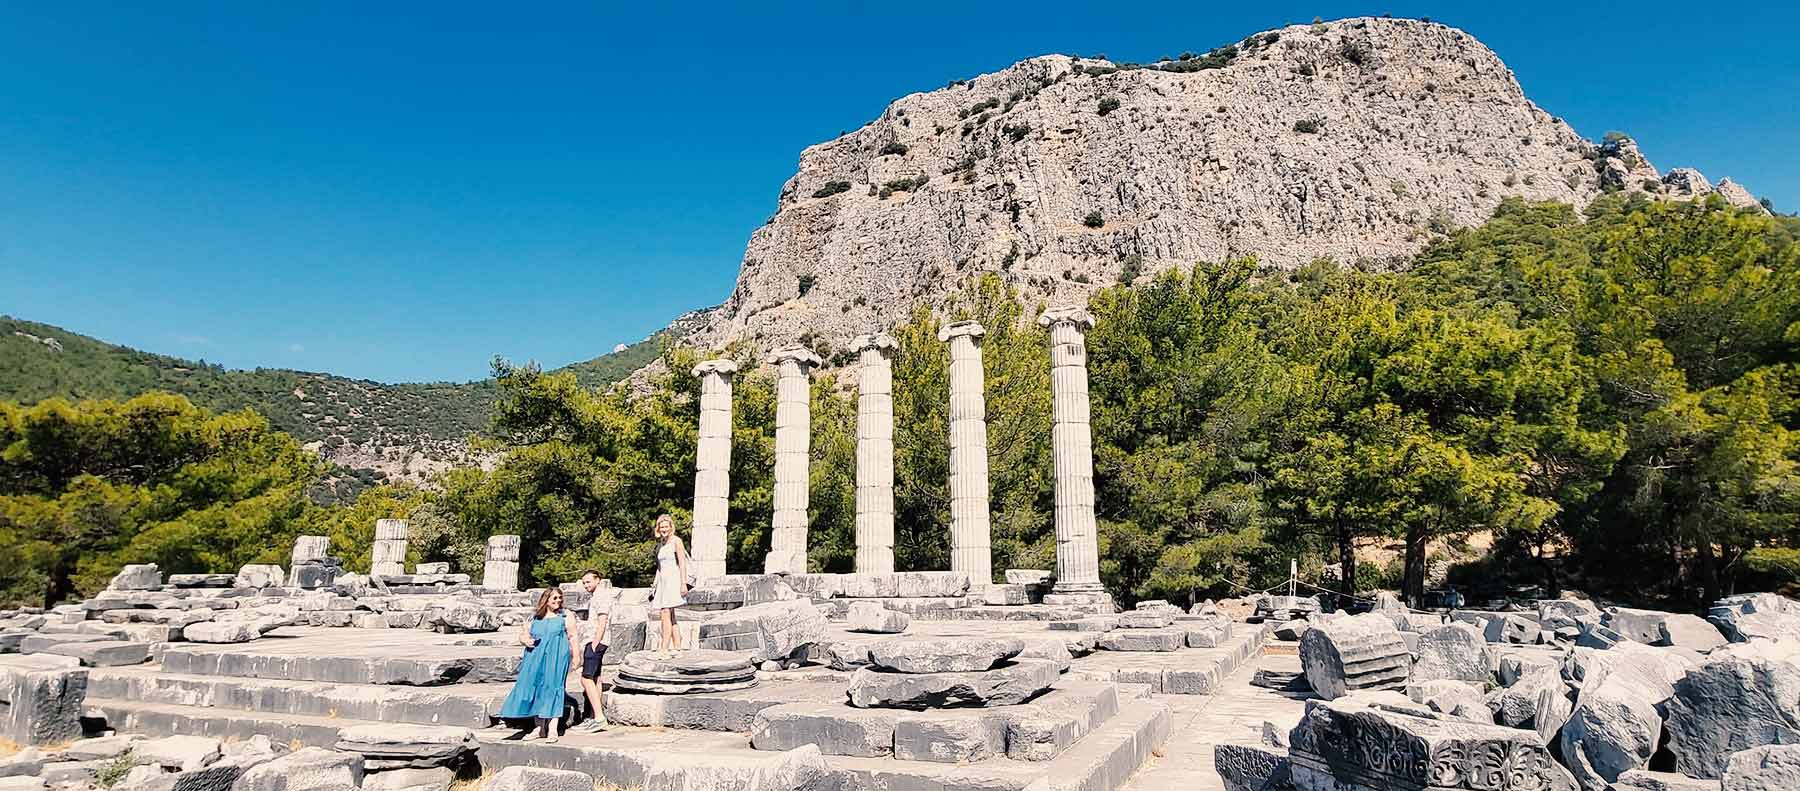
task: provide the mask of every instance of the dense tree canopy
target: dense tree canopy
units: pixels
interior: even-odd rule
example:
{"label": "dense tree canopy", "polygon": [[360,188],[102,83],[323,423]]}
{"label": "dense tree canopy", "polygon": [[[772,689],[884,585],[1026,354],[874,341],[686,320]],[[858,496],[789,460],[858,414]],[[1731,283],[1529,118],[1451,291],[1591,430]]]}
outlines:
{"label": "dense tree canopy", "polygon": [[[1505,202],[1486,225],[1444,234],[1400,272],[1321,262],[1289,273],[1262,269],[1251,259],[1202,264],[1098,292],[1088,306],[1098,322],[1088,337],[1102,577],[1118,596],[1188,600],[1260,589],[1286,579],[1288,559],[1299,558],[1306,579],[1351,593],[1389,586],[1416,597],[1443,579],[1445,550],[1478,536],[1493,550],[1449,571],[1451,582],[1496,590],[1521,583],[1699,605],[1739,584],[1792,585],[1800,575],[1800,371],[1799,223],[1711,203],[1662,203],[1608,195],[1580,214],[1565,205]],[[497,468],[452,470],[431,491],[377,486],[351,506],[315,506],[304,494],[322,475],[318,463],[251,413],[210,415],[174,397],[0,408],[0,546],[19,558],[0,571],[10,597],[55,599],[92,588],[121,561],[154,560],[173,570],[226,570],[251,559],[281,558],[293,534],[321,531],[357,566],[378,516],[411,516],[417,557],[478,566],[487,535],[523,534],[526,578],[549,583],[593,565],[623,585],[646,583],[651,569],[649,524],[664,511],[688,530],[696,435],[696,350],[664,348],[661,362],[629,386],[597,390],[571,374],[495,362],[496,412],[487,442],[505,453]],[[995,569],[1055,565],[1048,342],[1036,314],[996,273],[973,278],[956,301],[895,327],[896,564],[903,570],[948,567],[947,350],[935,337],[941,321],[970,318],[983,322]],[[809,567],[848,572],[854,560],[855,377],[852,366],[813,380]],[[744,348],[725,349],[744,371],[734,379],[729,568],[759,570],[768,544],[775,402],[773,379]],[[849,363],[840,339],[807,338],[823,358]]]}

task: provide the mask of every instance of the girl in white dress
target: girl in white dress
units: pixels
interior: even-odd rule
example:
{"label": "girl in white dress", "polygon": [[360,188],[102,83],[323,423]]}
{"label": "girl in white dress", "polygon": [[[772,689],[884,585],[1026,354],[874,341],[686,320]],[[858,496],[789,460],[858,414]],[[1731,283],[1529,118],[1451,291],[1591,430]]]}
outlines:
{"label": "girl in white dress", "polygon": [[659,654],[667,659],[674,650],[679,650],[675,608],[685,604],[685,594],[688,589],[687,554],[683,543],[675,532],[671,515],[663,514],[656,519],[654,534],[658,540],[656,555],[657,569],[653,583],[650,606],[658,611],[661,624],[661,640]]}

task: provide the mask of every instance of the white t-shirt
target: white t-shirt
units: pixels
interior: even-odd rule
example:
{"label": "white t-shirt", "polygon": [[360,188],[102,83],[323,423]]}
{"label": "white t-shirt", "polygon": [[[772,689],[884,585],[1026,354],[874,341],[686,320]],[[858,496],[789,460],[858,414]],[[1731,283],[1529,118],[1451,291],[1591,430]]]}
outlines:
{"label": "white t-shirt", "polygon": [[[607,617],[618,596],[618,589],[604,583],[595,589],[589,601],[587,618],[582,622],[580,639],[585,644],[592,644],[594,635],[599,629],[600,620]],[[601,633],[599,642],[603,645],[609,642],[608,635]]]}

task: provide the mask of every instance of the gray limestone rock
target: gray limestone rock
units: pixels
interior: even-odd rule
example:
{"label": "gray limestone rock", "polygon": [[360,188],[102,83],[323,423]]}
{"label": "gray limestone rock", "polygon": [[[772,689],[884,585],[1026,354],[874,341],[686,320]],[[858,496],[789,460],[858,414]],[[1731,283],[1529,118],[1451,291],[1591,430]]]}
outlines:
{"label": "gray limestone rock", "polygon": [[870,660],[875,667],[900,673],[932,673],[984,671],[1018,655],[1024,648],[1024,642],[1017,638],[951,638],[929,639],[896,638],[878,642],[870,647]]}
{"label": "gray limestone rock", "polygon": [[193,735],[175,735],[138,742],[132,749],[133,758],[141,762],[179,771],[191,771],[207,766],[222,756],[222,745],[219,739]]}
{"label": "gray limestone rock", "polygon": [[993,706],[1023,703],[1048,689],[1060,675],[1060,669],[1054,661],[1022,659],[989,670],[958,672],[909,673],[860,669],[852,675],[847,692],[850,705],[862,708],[883,707],[921,709],[960,706]]}
{"label": "gray limestone rock", "polygon": [[1392,692],[1364,693],[1339,701],[1309,701],[1299,724],[1291,731],[1290,763],[1295,787],[1304,791],[1354,791],[1396,789],[1537,789],[1541,791],[1574,791],[1576,781],[1559,765],[1533,732],[1438,717],[1427,711],[1416,715],[1381,701]]}
{"label": "gray limestone rock", "polygon": [[468,728],[390,723],[377,725],[360,725],[341,729],[335,747],[338,751],[360,754],[365,760],[367,770],[406,768],[455,767],[460,765],[479,748],[475,734]]}
{"label": "gray limestone rock", "polygon": [[1537,601],[1537,609],[1540,625],[1546,629],[1554,629],[1571,626],[1576,626],[1584,620],[1597,620],[1601,611],[1589,601],[1576,599],[1545,599]]}
{"label": "gray limestone rock", "polygon": [[1485,634],[1487,641],[1493,643],[1532,644],[1537,642],[1541,628],[1536,621],[1516,613],[1502,613],[1486,621]]}
{"label": "gray limestone rock", "polygon": [[497,631],[501,626],[499,615],[495,610],[470,601],[454,601],[431,607],[426,613],[425,622],[441,631],[448,632],[488,632]]}
{"label": "gray limestone rock", "polygon": [[1431,680],[1407,684],[1406,696],[1414,702],[1423,704],[1431,710],[1448,716],[1482,724],[1493,724],[1494,718],[1485,699],[1483,691],[1479,685],[1457,680]]}
{"label": "gray limestone rock", "polygon": [[971,582],[967,573],[952,571],[910,571],[885,574],[840,574],[836,582],[839,587],[838,595],[845,598],[914,598],[961,597],[971,590]]}
{"label": "gray limestone rock", "polygon": [[244,772],[233,785],[233,791],[339,791],[360,786],[365,773],[363,756],[313,747],[308,747],[257,765]]}
{"label": "gray limestone rock", "polygon": [[770,602],[795,600],[801,596],[779,575],[758,575],[751,577],[743,586],[743,604],[752,605]]}
{"label": "gray limestone rock", "polygon": [[1561,755],[1583,787],[1589,791],[1600,791],[1625,771],[1645,766],[1657,748],[1663,724],[1658,705],[1668,697],[1667,687],[1658,685],[1661,677],[1651,668],[1634,668],[1631,662],[1621,661],[1611,667],[1594,671],[1599,677],[1587,676],[1569,719],[1560,732]]}
{"label": "gray limestone rock", "polygon": [[1484,682],[1489,679],[1494,665],[1492,651],[1480,630],[1466,623],[1450,623],[1420,633],[1417,649],[1411,677],[1418,681],[1445,680]]}
{"label": "gray limestone rock", "polygon": [[780,704],[765,708],[755,715],[750,728],[751,747],[760,750],[786,750],[809,744],[817,745],[824,754],[865,757],[882,757],[893,753],[896,718],[891,711],[858,709],[835,703]]}
{"label": "gray limestone rock", "polygon": [[1558,671],[1551,668],[1540,668],[1515,680],[1513,684],[1492,690],[1487,696],[1487,702],[1496,722],[1511,727],[1530,727],[1537,710],[1540,695],[1547,691],[1566,697],[1567,688]]}
{"label": "gray limestone rock", "polygon": [[1161,628],[1169,626],[1173,621],[1173,615],[1169,610],[1153,608],[1151,609],[1139,609],[1121,613],[1118,617],[1118,627],[1123,628]]}
{"label": "gray limestone rock", "polygon": [[139,742],[143,740],[142,736],[130,735],[115,735],[78,740],[72,743],[62,751],[61,756],[64,760],[88,761],[112,759],[130,750]]}
{"label": "gray limestone rock", "polygon": [[904,632],[910,624],[910,617],[903,613],[889,609],[877,602],[853,602],[847,607],[846,620],[846,629],[857,632],[895,634]]}
{"label": "gray limestone rock", "polygon": [[1289,758],[1286,751],[1260,746],[1223,743],[1214,746],[1214,767],[1228,791],[1290,791],[1294,789]]}
{"label": "gray limestone rock", "polygon": [[1622,773],[1618,781],[1613,784],[1612,791],[1721,791],[1721,782],[1716,779],[1701,779],[1673,773],[1637,769]]}
{"label": "gray limestone rock", "polygon": [[1672,614],[1660,624],[1658,638],[1652,645],[1682,648],[1705,653],[1729,642],[1725,636],[1709,621],[1701,617],[1685,613]]}
{"label": "gray limestone rock", "polygon": [[1172,628],[1158,629],[1120,629],[1102,634],[1095,645],[1099,650],[1126,652],[1170,652],[1179,650],[1185,644],[1187,637],[1185,630]]}
{"label": "gray limestone rock", "polygon": [[455,780],[455,773],[447,767],[434,767],[430,768],[406,768],[367,773],[361,787],[361,791],[446,791]]}
{"label": "gray limestone rock", "polygon": [[1773,639],[1800,639],[1800,603],[1772,593],[1739,594],[1718,600],[1710,610],[1708,618],[1731,642],[1745,642],[1758,637]]}
{"label": "gray limestone rock", "polygon": [[108,590],[117,591],[149,591],[158,590],[162,583],[162,575],[157,564],[134,564],[125,566],[112,579],[108,586]]}
{"label": "gray limestone rock", "polygon": [[1337,619],[1311,628],[1300,639],[1300,655],[1305,677],[1317,694],[1328,700],[1361,689],[1402,689],[1410,676],[1411,657],[1404,642],[1390,620],[1377,612]]}
{"label": "gray limestone rock", "polygon": [[1556,744],[1562,729],[1572,715],[1573,705],[1564,687],[1558,686],[1539,690],[1538,700],[1533,715],[1531,724],[1545,744]]}
{"label": "gray limestone rock", "polygon": [[42,791],[48,787],[46,781],[40,777],[18,776],[0,778],[0,791]]}
{"label": "gray limestone rock", "polygon": [[47,760],[45,754],[35,747],[26,747],[18,752],[4,758],[0,758],[0,778],[23,776],[33,776],[38,775]]}
{"label": "gray limestone rock", "polygon": [[928,712],[900,717],[894,724],[893,754],[896,759],[946,763],[966,763],[1005,755],[1007,750],[1008,719],[982,712],[951,711],[947,712]]}
{"label": "gray limestone rock", "polygon": [[68,666],[69,660],[59,657],[4,655],[0,657],[0,714],[0,737],[22,746],[57,744],[78,738],[83,732],[80,720],[88,681],[88,670]]}
{"label": "gray limestone rock", "polygon": [[482,786],[482,791],[595,791],[595,781],[592,776],[582,772],[516,765],[503,768],[488,778]]}
{"label": "gray limestone rock", "polygon": [[751,624],[759,646],[756,650],[756,659],[784,660],[824,637],[828,626],[826,618],[807,599],[752,605],[729,611],[729,617],[734,621]]}
{"label": "gray limestone rock", "polygon": [[1309,621],[1302,619],[1292,619],[1282,623],[1274,629],[1271,636],[1276,640],[1292,642],[1299,641],[1302,637],[1312,626]]}
{"label": "gray limestone rock", "polygon": [[1048,585],[1052,580],[1054,572],[1038,569],[1005,569],[1004,578],[1007,584],[1028,585]]}
{"label": "gray limestone rock", "polygon": [[1800,743],[1800,666],[1782,659],[1760,656],[1727,655],[1714,658],[1676,682],[1667,705],[1668,748],[1675,758],[1674,769],[1683,774],[1705,778],[1720,778],[1732,753],[1763,745]]}
{"label": "gray limestone rock", "polygon": [[820,750],[814,744],[799,747],[750,760],[741,759],[728,762],[689,759],[653,763],[645,775],[642,791],[823,791],[835,787],[827,774],[828,768]]}
{"label": "gray limestone rock", "polygon": [[1752,748],[1732,755],[1722,781],[1723,791],[1792,791],[1800,788],[1800,745],[1771,745]]}
{"label": "gray limestone rock", "polygon": [[183,629],[184,638],[190,642],[207,643],[242,643],[258,639],[261,635],[254,621],[214,621],[191,624]]}

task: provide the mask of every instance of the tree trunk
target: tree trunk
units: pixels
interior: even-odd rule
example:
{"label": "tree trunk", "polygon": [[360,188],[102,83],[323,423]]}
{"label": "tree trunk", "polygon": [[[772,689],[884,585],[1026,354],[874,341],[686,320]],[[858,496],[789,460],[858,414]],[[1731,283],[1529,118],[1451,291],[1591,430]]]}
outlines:
{"label": "tree trunk", "polygon": [[1719,598],[1719,584],[1718,565],[1713,546],[1710,541],[1703,539],[1697,543],[1696,551],[1697,574],[1700,585],[1700,601],[1696,603],[1703,608]]}
{"label": "tree trunk", "polygon": [[1341,573],[1340,595],[1341,595],[1340,607],[1344,606],[1355,596],[1356,560],[1354,552],[1353,535],[1348,524],[1340,520],[1337,526],[1337,534]]}
{"label": "tree trunk", "polygon": [[1424,592],[1427,543],[1428,535],[1422,525],[1415,525],[1408,528],[1405,538],[1404,565],[1402,584],[1402,594],[1409,604],[1415,607],[1421,606]]}
{"label": "tree trunk", "polygon": [[54,606],[74,594],[75,590],[70,575],[70,564],[58,557],[47,571],[44,605],[46,609]]}

